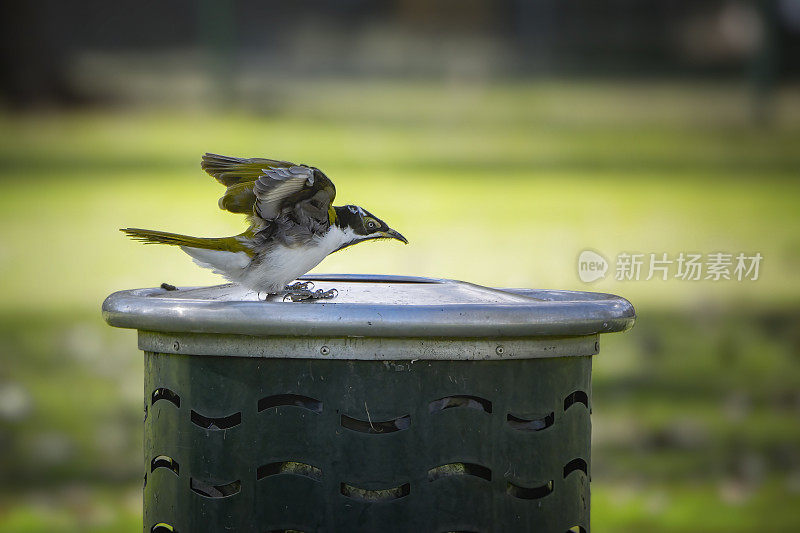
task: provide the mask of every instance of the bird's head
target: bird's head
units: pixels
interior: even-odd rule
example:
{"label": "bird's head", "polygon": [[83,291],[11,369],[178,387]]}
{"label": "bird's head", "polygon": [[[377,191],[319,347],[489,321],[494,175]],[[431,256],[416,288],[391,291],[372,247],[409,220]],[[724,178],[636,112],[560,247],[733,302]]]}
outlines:
{"label": "bird's head", "polygon": [[336,219],[335,224],[340,228],[345,231],[349,238],[339,249],[361,242],[374,239],[396,239],[408,245],[408,240],[398,232],[392,229],[384,222],[361,207],[352,205],[334,207],[336,214]]}

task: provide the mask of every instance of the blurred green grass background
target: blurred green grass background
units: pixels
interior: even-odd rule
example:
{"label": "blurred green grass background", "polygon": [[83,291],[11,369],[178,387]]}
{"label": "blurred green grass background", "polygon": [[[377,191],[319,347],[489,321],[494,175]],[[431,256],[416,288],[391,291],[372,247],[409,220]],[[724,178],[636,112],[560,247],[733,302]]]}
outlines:
{"label": "blurred green grass background", "polygon": [[[217,284],[221,279],[196,267],[175,248],[142,246],[125,239],[116,228],[134,226],[200,235],[225,235],[240,231],[243,221],[215,207],[222,188],[199,170],[199,156],[205,151],[244,156],[266,156],[318,165],[337,183],[338,203],[360,203],[410,238],[409,247],[388,243],[357,246],[328,258],[315,272],[393,273],[462,279],[486,285],[588,290],[622,294],[636,305],[640,320],[631,332],[604,337],[595,364],[592,515],[594,531],[748,531],[800,529],[800,305],[800,210],[800,93],[792,87],[776,96],[776,123],[764,128],[749,123],[747,92],[733,84],[531,82],[462,86],[432,83],[324,83],[309,88],[276,86],[261,110],[64,111],[0,115],[0,352],[0,464],[5,482],[0,494],[0,532],[140,531],[142,361],[133,332],[110,329],[102,322],[98,306],[110,291],[169,283],[180,285]],[[759,252],[764,256],[759,281],[614,281],[613,276],[588,286],[578,280],[577,254],[590,247],[612,260],[618,253]]]}

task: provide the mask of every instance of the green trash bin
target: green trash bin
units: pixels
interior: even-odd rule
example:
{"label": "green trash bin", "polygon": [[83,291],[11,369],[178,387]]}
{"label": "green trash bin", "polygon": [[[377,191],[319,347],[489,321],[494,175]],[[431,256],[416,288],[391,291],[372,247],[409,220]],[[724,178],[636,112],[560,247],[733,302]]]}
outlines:
{"label": "green trash bin", "polygon": [[145,353],[144,531],[340,532],[551,531],[589,531],[591,356],[598,352],[598,334],[626,330],[634,324],[635,312],[629,301],[612,295],[580,292],[489,288],[462,282],[409,276],[305,276],[320,288],[338,288],[337,299],[312,302],[258,301],[256,295],[234,285],[173,290],[145,289],[114,293],[103,304],[104,317],[111,326],[139,329],[139,346]]}

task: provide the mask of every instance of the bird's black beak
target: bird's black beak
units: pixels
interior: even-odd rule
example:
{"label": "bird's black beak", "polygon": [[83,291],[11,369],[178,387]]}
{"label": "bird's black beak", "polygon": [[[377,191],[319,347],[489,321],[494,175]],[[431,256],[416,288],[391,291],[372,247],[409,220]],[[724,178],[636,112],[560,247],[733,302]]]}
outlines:
{"label": "bird's black beak", "polygon": [[389,229],[382,234],[386,237],[398,240],[404,243],[404,244],[408,244],[408,241],[403,235],[396,231],[392,229]]}

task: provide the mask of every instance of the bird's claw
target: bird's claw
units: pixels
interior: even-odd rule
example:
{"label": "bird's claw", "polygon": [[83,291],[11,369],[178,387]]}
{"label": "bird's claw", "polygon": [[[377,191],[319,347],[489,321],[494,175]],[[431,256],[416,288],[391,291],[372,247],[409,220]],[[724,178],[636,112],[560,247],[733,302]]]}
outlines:
{"label": "bird's claw", "polygon": [[285,291],[309,291],[313,289],[315,285],[312,281],[300,282],[299,281],[285,287]]}
{"label": "bird's claw", "polygon": [[338,295],[338,290],[334,288],[331,288],[330,290],[324,291],[320,297],[324,299],[332,299],[337,297]]}
{"label": "bird's claw", "polygon": [[329,299],[335,298],[338,294],[337,289],[333,288],[326,291],[322,289],[312,290],[291,290],[284,295],[283,300],[284,302],[288,301],[295,302],[308,300]]}

